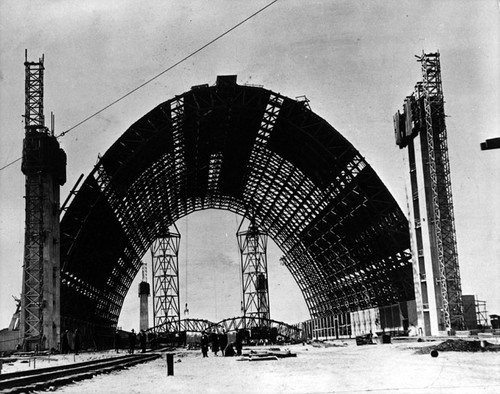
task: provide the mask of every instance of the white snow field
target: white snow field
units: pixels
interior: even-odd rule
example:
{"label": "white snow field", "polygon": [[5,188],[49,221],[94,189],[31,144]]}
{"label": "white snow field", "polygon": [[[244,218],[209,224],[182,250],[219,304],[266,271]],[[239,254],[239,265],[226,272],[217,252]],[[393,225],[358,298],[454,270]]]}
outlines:
{"label": "white snow field", "polygon": [[[296,358],[262,361],[240,361],[238,357],[216,357],[210,352],[208,358],[202,358],[200,351],[182,349],[175,352],[174,376],[167,376],[166,357],[128,369],[96,376],[90,379],[53,389],[61,393],[124,393],[312,393],[451,393],[455,394],[488,393],[500,393],[500,352],[441,352],[434,358],[427,354],[420,354],[418,348],[437,344],[441,342],[398,342],[387,344],[356,346],[354,340],[332,341],[325,346],[300,345],[282,346],[282,350],[288,349],[297,354]],[[78,361],[92,358],[115,355],[109,352],[77,355]],[[73,362],[73,356],[57,356],[57,363]],[[37,360],[37,367],[49,366],[47,361]],[[4,365],[4,373],[20,367]],[[249,351],[257,348],[243,348]],[[56,365],[52,359],[50,366]]]}

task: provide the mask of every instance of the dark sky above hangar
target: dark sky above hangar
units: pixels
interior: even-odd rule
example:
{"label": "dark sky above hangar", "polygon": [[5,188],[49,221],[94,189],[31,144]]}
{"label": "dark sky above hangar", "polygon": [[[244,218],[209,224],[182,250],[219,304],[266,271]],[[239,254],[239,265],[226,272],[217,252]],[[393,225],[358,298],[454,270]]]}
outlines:
{"label": "dark sky above hangar", "polygon": [[[97,159],[132,123],[158,104],[198,84],[213,83],[218,74],[237,74],[239,83],[257,84],[292,98],[305,95],[310,99],[312,109],[342,133],[370,163],[406,212],[403,159],[393,140],[392,116],[420,78],[419,64],[412,55],[440,50],[447,120],[458,248],[464,294],[476,294],[487,302],[491,314],[500,311],[500,291],[497,285],[500,269],[496,261],[500,253],[499,201],[500,183],[496,181],[500,165],[500,151],[480,152],[478,143],[498,135],[500,120],[499,64],[500,60],[499,10],[497,1],[318,1],[280,0],[264,12],[151,84],[66,135],[60,142],[68,155],[68,181],[62,190],[63,200],[80,174],[90,172]],[[270,2],[201,1],[150,1],[142,5],[132,1],[88,1],[84,3],[28,1],[4,2],[0,5],[0,167],[20,157],[23,132],[22,115],[24,111],[24,49],[28,48],[30,60],[35,60],[45,52],[45,113],[56,113],[56,133],[64,131],[203,45]],[[225,263],[234,271],[235,291],[239,289],[235,215],[207,211],[193,215],[177,225],[181,233],[189,228],[188,299],[192,317],[221,318],[238,313],[239,305],[224,312],[223,304],[238,293],[218,289],[215,285]],[[0,327],[7,326],[14,307],[11,297],[21,292],[24,232],[24,180],[18,162],[0,172]],[[270,253],[271,280],[277,277],[274,299],[271,288],[271,310],[275,318],[290,321],[306,318],[305,308],[295,285],[278,264],[279,250]],[[122,322],[125,328],[136,325],[137,286],[133,284]],[[214,269],[206,269],[205,261],[220,264]],[[302,305],[294,315],[288,312],[295,304]],[[216,247],[205,248],[208,239]],[[200,291],[205,284],[208,294]]]}

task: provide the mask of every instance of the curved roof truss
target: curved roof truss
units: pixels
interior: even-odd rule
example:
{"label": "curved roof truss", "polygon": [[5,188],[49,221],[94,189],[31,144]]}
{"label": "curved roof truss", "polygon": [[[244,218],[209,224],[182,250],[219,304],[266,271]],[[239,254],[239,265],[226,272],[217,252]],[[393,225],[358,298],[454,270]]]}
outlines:
{"label": "curved roof truss", "polygon": [[258,226],[269,234],[284,253],[282,261],[289,269],[303,294],[312,317],[367,308],[414,298],[408,223],[394,199],[373,170],[359,153],[339,132],[310,110],[306,102],[293,100],[260,87],[236,85],[236,77],[219,77],[215,86],[202,85],[159,105],[132,125],[99,160],[93,171],[86,179],[68,208],[61,223],[62,298],[61,315],[75,318],[72,306],[76,302],[83,306],[78,312],[79,318],[94,324],[108,326],[116,324],[124,298],[140,266],[142,256],[166,227],[194,211],[212,208],[228,210],[247,217],[253,216]]}

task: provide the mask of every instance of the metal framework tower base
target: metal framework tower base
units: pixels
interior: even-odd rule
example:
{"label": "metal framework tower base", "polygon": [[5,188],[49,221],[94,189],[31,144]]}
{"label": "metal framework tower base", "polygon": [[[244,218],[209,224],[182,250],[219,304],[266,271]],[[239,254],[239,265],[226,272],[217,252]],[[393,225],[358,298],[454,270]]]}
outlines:
{"label": "metal framework tower base", "polygon": [[242,310],[245,324],[247,319],[257,323],[257,327],[265,327],[270,318],[270,313],[267,264],[267,234],[259,230],[252,219],[247,230],[240,230],[245,219],[243,219],[239,227],[237,234],[238,244],[241,255],[242,287]]}
{"label": "metal framework tower base", "polygon": [[180,310],[178,257],[180,242],[180,235],[177,228],[174,223],[174,231],[168,228],[164,230],[158,239],[151,245],[152,261],[153,283],[153,316],[155,329],[159,332],[170,332],[179,331],[180,327]]}

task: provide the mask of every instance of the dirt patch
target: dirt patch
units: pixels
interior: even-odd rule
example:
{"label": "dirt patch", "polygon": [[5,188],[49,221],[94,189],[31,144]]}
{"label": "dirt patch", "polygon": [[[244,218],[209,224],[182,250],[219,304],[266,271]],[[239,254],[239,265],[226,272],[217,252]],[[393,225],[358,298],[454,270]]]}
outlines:
{"label": "dirt patch", "polygon": [[500,351],[500,345],[493,344],[483,340],[483,346],[480,341],[474,340],[449,339],[439,344],[427,347],[419,348],[417,351],[418,354],[430,354],[433,350],[442,351],[470,352],[493,351],[497,352]]}

